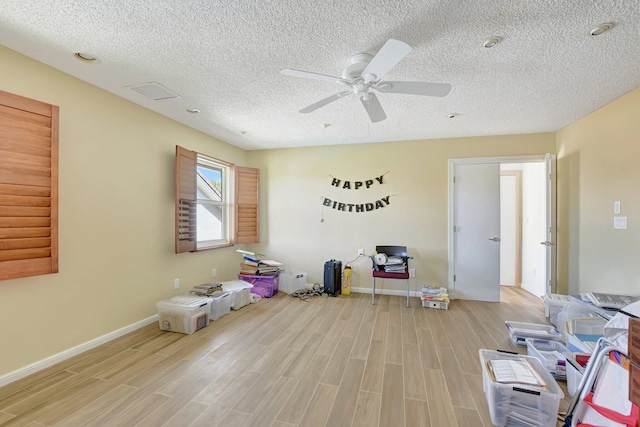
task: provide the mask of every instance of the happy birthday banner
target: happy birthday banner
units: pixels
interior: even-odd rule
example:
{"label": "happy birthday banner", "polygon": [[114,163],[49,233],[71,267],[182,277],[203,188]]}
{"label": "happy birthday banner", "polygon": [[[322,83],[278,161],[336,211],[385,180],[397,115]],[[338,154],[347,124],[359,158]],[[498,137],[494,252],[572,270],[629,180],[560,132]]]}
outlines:
{"label": "happy birthday banner", "polygon": [[[322,197],[324,207],[325,206],[339,211],[348,212],[356,212],[356,213],[372,211],[378,209],[386,207],[390,204],[390,195],[387,196],[375,201],[366,203],[347,203],[334,200],[324,197]],[[353,181],[353,182],[337,178],[330,175],[332,179],[331,186],[349,190],[353,189],[357,190],[363,188],[368,189],[375,184],[384,184],[383,178],[386,173],[373,179],[369,179],[361,181]]]}
{"label": "happy birthday banner", "polygon": [[[376,181],[383,185],[383,178],[384,174],[375,178],[375,181],[371,179],[363,181],[355,181],[353,184],[353,189],[357,190],[364,185],[367,189],[371,187]],[[340,183],[342,182],[339,178],[332,177],[332,181],[331,185],[340,188]],[[349,181],[344,181],[341,188],[344,189],[352,189],[351,182]]]}

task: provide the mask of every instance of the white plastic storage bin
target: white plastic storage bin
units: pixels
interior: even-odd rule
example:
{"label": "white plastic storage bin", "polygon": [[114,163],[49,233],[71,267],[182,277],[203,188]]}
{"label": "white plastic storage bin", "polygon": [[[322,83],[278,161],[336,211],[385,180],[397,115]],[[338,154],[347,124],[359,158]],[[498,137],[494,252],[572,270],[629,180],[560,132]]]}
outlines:
{"label": "white plastic storage bin", "polygon": [[554,294],[546,294],[543,298],[545,305],[545,316],[549,318],[551,323],[558,328],[558,316],[565,306],[569,304],[572,300],[572,297],[568,295]]}
{"label": "white plastic storage bin", "polygon": [[186,296],[177,296],[170,299],[157,302],[157,306],[159,317],[159,329],[175,332],[190,334],[207,326],[209,322],[210,310],[212,300],[206,297]]}
{"label": "white plastic storage bin", "polygon": [[534,339],[536,338],[527,338],[525,340],[527,347],[528,356],[536,357],[543,365],[555,378],[562,379],[566,379],[567,363],[566,353],[570,353],[569,349],[561,343],[557,341]]}
{"label": "white plastic storage bin", "polygon": [[252,300],[251,294],[252,284],[241,280],[231,280],[233,281],[222,282],[223,290],[224,291],[232,293],[231,309],[238,310],[243,307],[249,304]]}
{"label": "white plastic storage bin", "polygon": [[584,303],[578,302],[570,302],[566,304],[558,315],[558,322],[557,327],[562,333],[566,333],[566,325],[570,318],[586,317],[593,317],[597,316],[597,309],[593,306]]}
{"label": "white plastic storage bin", "polygon": [[293,270],[286,269],[280,275],[279,291],[286,292],[284,293],[290,294],[297,290],[306,289],[307,279],[307,273]]}
{"label": "white plastic storage bin", "polygon": [[506,321],[505,324],[509,332],[511,341],[515,345],[526,346],[526,338],[534,338],[558,341],[562,341],[562,334],[552,326],[547,325],[526,323],[510,321]]}
{"label": "white plastic storage bin", "polygon": [[567,390],[570,395],[573,396],[575,395],[578,389],[579,384],[582,378],[585,369],[577,362],[571,359],[567,359],[566,370],[566,376]]}
{"label": "white plastic storage bin", "polygon": [[[483,379],[483,387],[486,397],[492,423],[497,426],[516,425],[555,427],[557,418],[560,401],[564,396],[563,392],[555,380],[536,358],[528,356],[503,353],[484,349],[479,350]],[[546,385],[545,387],[540,387],[523,384],[506,384],[495,382],[489,370],[489,360],[527,360]]]}
{"label": "white plastic storage bin", "polygon": [[210,317],[210,321],[214,321],[223,316],[230,313],[230,309],[232,304],[232,300],[233,300],[231,291],[227,292],[222,291],[219,295],[212,295],[208,297],[212,300],[211,306]]}

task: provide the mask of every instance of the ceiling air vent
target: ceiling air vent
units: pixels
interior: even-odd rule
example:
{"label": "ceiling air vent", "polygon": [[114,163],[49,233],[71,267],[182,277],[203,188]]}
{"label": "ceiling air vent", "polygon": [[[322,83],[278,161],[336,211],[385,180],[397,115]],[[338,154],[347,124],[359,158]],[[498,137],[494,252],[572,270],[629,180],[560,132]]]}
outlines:
{"label": "ceiling air vent", "polygon": [[127,86],[131,89],[145,96],[150,99],[157,101],[167,99],[179,98],[181,96],[163,86],[157,82],[148,82],[150,83],[140,84],[141,85]]}

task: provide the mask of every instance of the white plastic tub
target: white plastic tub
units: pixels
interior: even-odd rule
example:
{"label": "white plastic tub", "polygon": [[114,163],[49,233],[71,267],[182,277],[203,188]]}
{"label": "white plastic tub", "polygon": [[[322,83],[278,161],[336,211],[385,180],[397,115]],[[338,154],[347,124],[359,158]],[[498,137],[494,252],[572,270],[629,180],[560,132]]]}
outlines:
{"label": "white plastic tub", "polygon": [[232,292],[231,299],[231,309],[238,310],[246,305],[251,304],[251,289],[254,288],[252,284],[245,281],[239,280],[234,280],[230,281],[222,282],[223,291]]}
{"label": "white plastic tub", "polygon": [[215,296],[209,296],[212,300],[210,316],[210,320],[214,321],[223,316],[230,313],[230,309],[232,304],[232,300],[233,300],[231,291],[225,292],[224,291],[220,294]]}
{"label": "white plastic tub", "polygon": [[284,293],[290,294],[297,290],[306,289],[307,279],[307,273],[293,270],[286,269],[280,274],[280,278],[279,291],[286,292]]}
{"label": "white plastic tub", "polygon": [[578,387],[584,373],[585,369],[581,366],[575,361],[567,358],[566,372],[567,392],[572,396],[574,396],[578,390]]}

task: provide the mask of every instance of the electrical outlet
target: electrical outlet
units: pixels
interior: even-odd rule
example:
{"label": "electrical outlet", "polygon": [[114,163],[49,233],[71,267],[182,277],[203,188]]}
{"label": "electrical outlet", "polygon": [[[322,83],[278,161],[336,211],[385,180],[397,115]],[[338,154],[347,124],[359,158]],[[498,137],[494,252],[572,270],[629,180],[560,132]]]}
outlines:
{"label": "electrical outlet", "polygon": [[177,278],[175,279],[174,280],[174,289],[179,289],[180,287],[180,280],[181,279]]}
{"label": "electrical outlet", "polygon": [[212,276],[213,278],[217,277],[217,270],[218,269],[214,268],[212,270]]}
{"label": "electrical outlet", "polygon": [[363,248],[359,248],[358,250],[358,254],[359,256],[364,255],[364,250]]}
{"label": "electrical outlet", "polygon": [[409,269],[409,275],[411,278],[415,278],[415,269]]}

